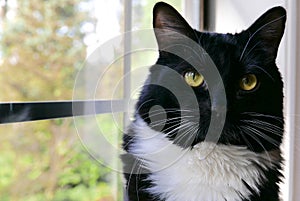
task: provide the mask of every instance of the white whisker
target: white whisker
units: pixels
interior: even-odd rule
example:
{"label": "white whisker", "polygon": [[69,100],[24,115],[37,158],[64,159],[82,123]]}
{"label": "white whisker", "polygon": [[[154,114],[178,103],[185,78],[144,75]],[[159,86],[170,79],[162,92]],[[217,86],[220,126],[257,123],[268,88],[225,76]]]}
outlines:
{"label": "white whisker", "polygon": [[256,141],[262,148],[267,155],[268,158],[270,163],[272,163],[272,160],[268,152],[260,140],[256,137],[256,133],[254,132],[253,134],[252,128],[248,126],[241,126],[243,131],[245,132],[243,133],[247,135]]}
{"label": "white whisker", "polygon": [[258,41],[247,53],[245,56],[246,59],[248,56],[255,48],[257,46],[262,42],[260,41]]}
{"label": "white whisker", "polygon": [[273,119],[281,123],[283,123],[283,118],[276,116],[264,114],[252,112],[244,112],[240,114],[243,115],[247,115],[255,117],[261,117]]}
{"label": "white whisker", "polygon": [[278,136],[281,136],[283,132],[283,129],[273,124],[268,123],[268,122],[257,120],[242,120],[240,121],[248,124],[254,127],[270,132]]}
{"label": "white whisker", "polygon": [[258,68],[258,69],[262,71],[269,77],[274,81],[275,81],[275,80],[272,75],[265,70],[261,67],[257,65],[253,64],[249,65],[249,66]]}

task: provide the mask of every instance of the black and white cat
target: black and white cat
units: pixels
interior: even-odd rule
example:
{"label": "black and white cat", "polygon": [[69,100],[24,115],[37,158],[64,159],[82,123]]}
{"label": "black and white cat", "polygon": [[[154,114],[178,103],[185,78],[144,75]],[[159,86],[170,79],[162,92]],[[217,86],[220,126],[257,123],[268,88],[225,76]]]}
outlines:
{"label": "black and white cat", "polygon": [[[122,157],[124,167],[126,198],[131,201],[145,200],[170,201],[236,201],[240,200],[261,201],[274,201],[279,200],[279,189],[278,184],[281,179],[281,172],[282,160],[280,149],[283,135],[283,85],[281,76],[275,62],[279,45],[284,32],[286,17],[286,10],[281,7],[275,7],[267,11],[246,30],[237,34],[223,34],[200,32],[193,30],[179,13],[172,7],[166,3],[160,2],[155,5],[153,12],[153,24],[159,48],[159,57],[156,64],[151,67],[149,76],[143,88],[137,104],[135,117],[123,139],[123,147],[126,153]],[[168,47],[180,46],[181,40],[176,33],[191,39],[206,51],[198,54],[209,55],[217,69],[223,83],[215,83],[206,79],[210,67],[204,65],[196,66],[191,64],[189,54],[184,58],[169,51]],[[218,119],[220,115],[225,118],[221,132],[216,142],[207,138],[208,131],[213,117]],[[191,48],[183,45],[182,51],[186,52],[185,48]],[[197,107],[191,102],[196,99]],[[226,95],[222,94],[222,86]],[[170,90],[166,85],[177,91]],[[223,97],[224,101],[218,101]],[[217,130],[211,129],[212,133]]]}

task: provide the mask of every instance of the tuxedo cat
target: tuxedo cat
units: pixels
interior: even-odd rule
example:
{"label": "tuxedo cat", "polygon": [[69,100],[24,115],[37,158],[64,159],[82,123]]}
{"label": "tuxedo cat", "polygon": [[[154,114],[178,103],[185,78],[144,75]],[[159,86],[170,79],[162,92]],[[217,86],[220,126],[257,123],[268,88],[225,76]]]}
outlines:
{"label": "tuxedo cat", "polygon": [[[153,25],[159,48],[159,57],[155,65],[151,67],[149,76],[142,90],[136,106],[135,120],[131,123],[123,138],[123,146],[125,153],[122,157],[124,166],[125,188],[126,199],[132,201],[144,200],[151,201],[239,201],[274,201],[279,200],[279,188],[278,184],[281,180],[281,172],[282,160],[280,149],[283,135],[283,82],[275,60],[280,42],[284,32],[286,17],[286,10],[281,7],[275,7],[269,10],[260,17],[246,30],[236,34],[224,34],[201,32],[194,30],[175,9],[166,3],[160,2],[155,5],[153,12]],[[200,46],[199,52],[193,45],[188,45],[183,38],[187,38]],[[216,79],[209,77],[209,71],[215,67],[217,71]],[[204,61],[208,55],[214,65],[209,64],[208,60]],[[197,62],[192,62],[194,53],[201,56],[194,58]],[[175,53],[179,50],[183,51],[182,55]],[[211,126],[213,121],[218,123]],[[221,128],[216,129],[220,124]]]}

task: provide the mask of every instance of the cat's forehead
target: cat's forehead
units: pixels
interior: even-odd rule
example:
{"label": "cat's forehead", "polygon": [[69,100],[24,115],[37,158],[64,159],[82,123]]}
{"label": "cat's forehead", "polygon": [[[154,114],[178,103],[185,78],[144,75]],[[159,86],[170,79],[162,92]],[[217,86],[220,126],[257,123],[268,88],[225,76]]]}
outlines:
{"label": "cat's forehead", "polygon": [[238,41],[237,35],[230,34],[208,33],[204,33],[198,32],[199,34],[199,38],[198,42],[201,47],[206,51],[213,61],[221,74],[228,74],[230,70],[238,71],[243,69],[233,69],[239,61],[240,51],[241,53],[241,45]]}
{"label": "cat's forehead", "polygon": [[239,44],[237,39],[237,35],[230,34],[210,33],[206,33],[198,32],[198,43],[207,51],[216,51],[216,53],[226,52],[228,53],[238,49],[239,48]]}

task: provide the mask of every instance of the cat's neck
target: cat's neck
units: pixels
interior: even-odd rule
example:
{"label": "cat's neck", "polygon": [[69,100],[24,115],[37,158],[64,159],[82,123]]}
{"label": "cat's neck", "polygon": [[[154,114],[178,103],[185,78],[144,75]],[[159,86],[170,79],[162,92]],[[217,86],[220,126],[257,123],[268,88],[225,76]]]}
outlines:
{"label": "cat's neck", "polygon": [[134,142],[129,149],[130,153],[143,161],[143,164],[151,173],[148,178],[153,185],[148,191],[152,194],[159,197],[163,200],[200,200],[204,201],[219,200],[239,200],[250,197],[253,192],[259,194],[261,187],[268,179],[264,173],[267,171],[277,167],[273,164],[278,164],[281,159],[280,150],[274,150],[269,152],[259,153],[252,152],[245,147],[234,146],[230,145],[217,145],[207,142],[203,142],[198,144],[191,149],[184,149],[175,145],[161,133],[153,130],[139,117],[131,126],[135,133],[135,138]]}

